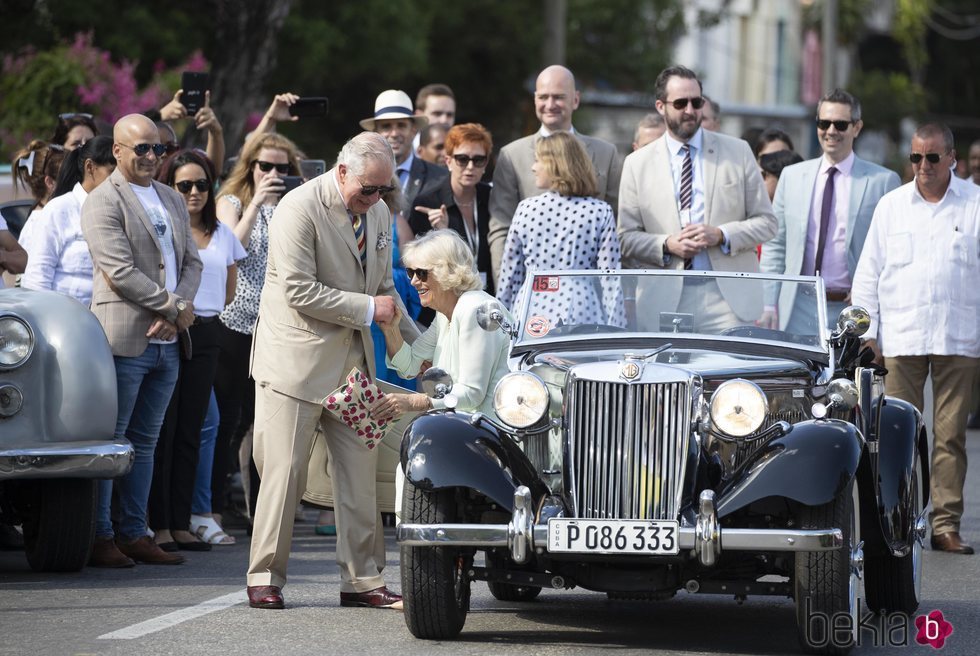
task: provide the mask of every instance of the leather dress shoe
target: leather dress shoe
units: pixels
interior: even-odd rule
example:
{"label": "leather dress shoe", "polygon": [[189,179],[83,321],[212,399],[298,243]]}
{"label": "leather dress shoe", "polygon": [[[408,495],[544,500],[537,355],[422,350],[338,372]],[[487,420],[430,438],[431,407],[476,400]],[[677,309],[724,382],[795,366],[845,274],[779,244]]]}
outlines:
{"label": "leather dress shoe", "polygon": [[175,565],[182,564],[185,560],[182,555],[164,552],[149,536],[143,536],[131,542],[116,541],[117,547],[122,553],[138,562],[148,564]]}
{"label": "leather dress shoe", "polygon": [[383,586],[366,592],[358,593],[340,593],[341,601],[341,606],[350,607],[388,608],[398,610],[403,610],[402,596],[389,590],[387,587]]}
{"label": "leather dress shoe", "polygon": [[273,609],[284,609],[284,601],[280,587],[268,585],[269,586],[247,586],[247,593],[250,607],[254,608]]}
{"label": "leather dress shoe", "polygon": [[967,555],[974,554],[974,548],[963,540],[957,531],[953,531],[931,536],[931,543],[932,549],[934,550]]}
{"label": "leather dress shoe", "polygon": [[94,542],[88,565],[92,567],[117,568],[126,568],[135,566],[135,561],[123,554],[117,547],[113,539],[111,538],[96,538]]}

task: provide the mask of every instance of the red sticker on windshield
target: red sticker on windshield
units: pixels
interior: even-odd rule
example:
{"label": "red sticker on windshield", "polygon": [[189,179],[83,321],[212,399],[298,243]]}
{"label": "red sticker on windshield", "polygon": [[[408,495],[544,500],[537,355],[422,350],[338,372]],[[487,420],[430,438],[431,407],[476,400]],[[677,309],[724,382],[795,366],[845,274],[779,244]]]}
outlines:
{"label": "red sticker on windshield", "polygon": [[536,292],[555,292],[559,290],[560,280],[559,276],[535,276],[532,282],[532,290]]}
{"label": "red sticker on windshield", "polygon": [[550,324],[549,320],[541,316],[531,316],[526,325],[526,331],[529,336],[534,337],[541,337],[547,334],[550,330]]}

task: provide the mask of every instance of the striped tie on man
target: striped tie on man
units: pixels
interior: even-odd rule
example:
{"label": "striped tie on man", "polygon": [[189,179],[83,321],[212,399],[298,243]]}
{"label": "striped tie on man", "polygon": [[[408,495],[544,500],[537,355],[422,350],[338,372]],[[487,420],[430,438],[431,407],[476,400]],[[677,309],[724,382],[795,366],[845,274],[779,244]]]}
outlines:
{"label": "striped tie on man", "polygon": [[362,268],[366,265],[366,237],[364,227],[363,215],[352,215],[352,224],[354,231],[355,239],[359,251]]}
{"label": "striped tie on man", "polygon": [[[679,198],[681,211],[686,210],[690,211],[692,206],[693,190],[693,165],[691,157],[691,149],[690,145],[684,144],[682,148],[684,156],[681,175],[680,196]],[[684,267],[687,271],[693,268],[692,258],[686,258],[684,261]]]}

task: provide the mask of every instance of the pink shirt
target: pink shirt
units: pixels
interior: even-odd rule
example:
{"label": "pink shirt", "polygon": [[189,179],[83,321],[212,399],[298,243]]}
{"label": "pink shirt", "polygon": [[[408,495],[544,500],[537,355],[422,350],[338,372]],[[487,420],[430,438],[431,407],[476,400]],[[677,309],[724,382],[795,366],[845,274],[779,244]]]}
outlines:
{"label": "pink shirt", "polygon": [[846,246],[852,173],[855,156],[852,151],[845,159],[836,164],[823,157],[812,194],[807,232],[806,249],[804,255],[802,275],[815,275],[815,258],[818,244],[822,201],[830,167],[835,166],[838,171],[834,178],[834,208],[830,218],[823,258],[823,269],[820,273],[828,290],[848,290],[852,287],[848,271]]}

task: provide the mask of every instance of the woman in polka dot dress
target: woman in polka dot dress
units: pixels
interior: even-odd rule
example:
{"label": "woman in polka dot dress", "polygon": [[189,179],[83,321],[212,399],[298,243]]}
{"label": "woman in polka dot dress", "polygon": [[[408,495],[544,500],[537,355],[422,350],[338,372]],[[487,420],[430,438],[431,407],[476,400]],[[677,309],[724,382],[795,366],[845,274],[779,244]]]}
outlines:
{"label": "woman in polka dot dress", "polygon": [[[620,248],[613,211],[609,204],[595,197],[597,188],[594,168],[587,152],[575,137],[565,132],[557,132],[536,142],[534,169],[537,187],[549,190],[543,194],[525,199],[518,205],[506,242],[501,267],[497,298],[518,317],[522,316],[520,304],[527,272],[551,269],[563,270],[586,269],[620,269]],[[562,285],[545,303],[539,298],[536,303],[552,326],[596,323],[623,326],[622,295],[617,277],[604,282],[598,287],[590,280],[578,280],[571,277],[562,280]]]}

